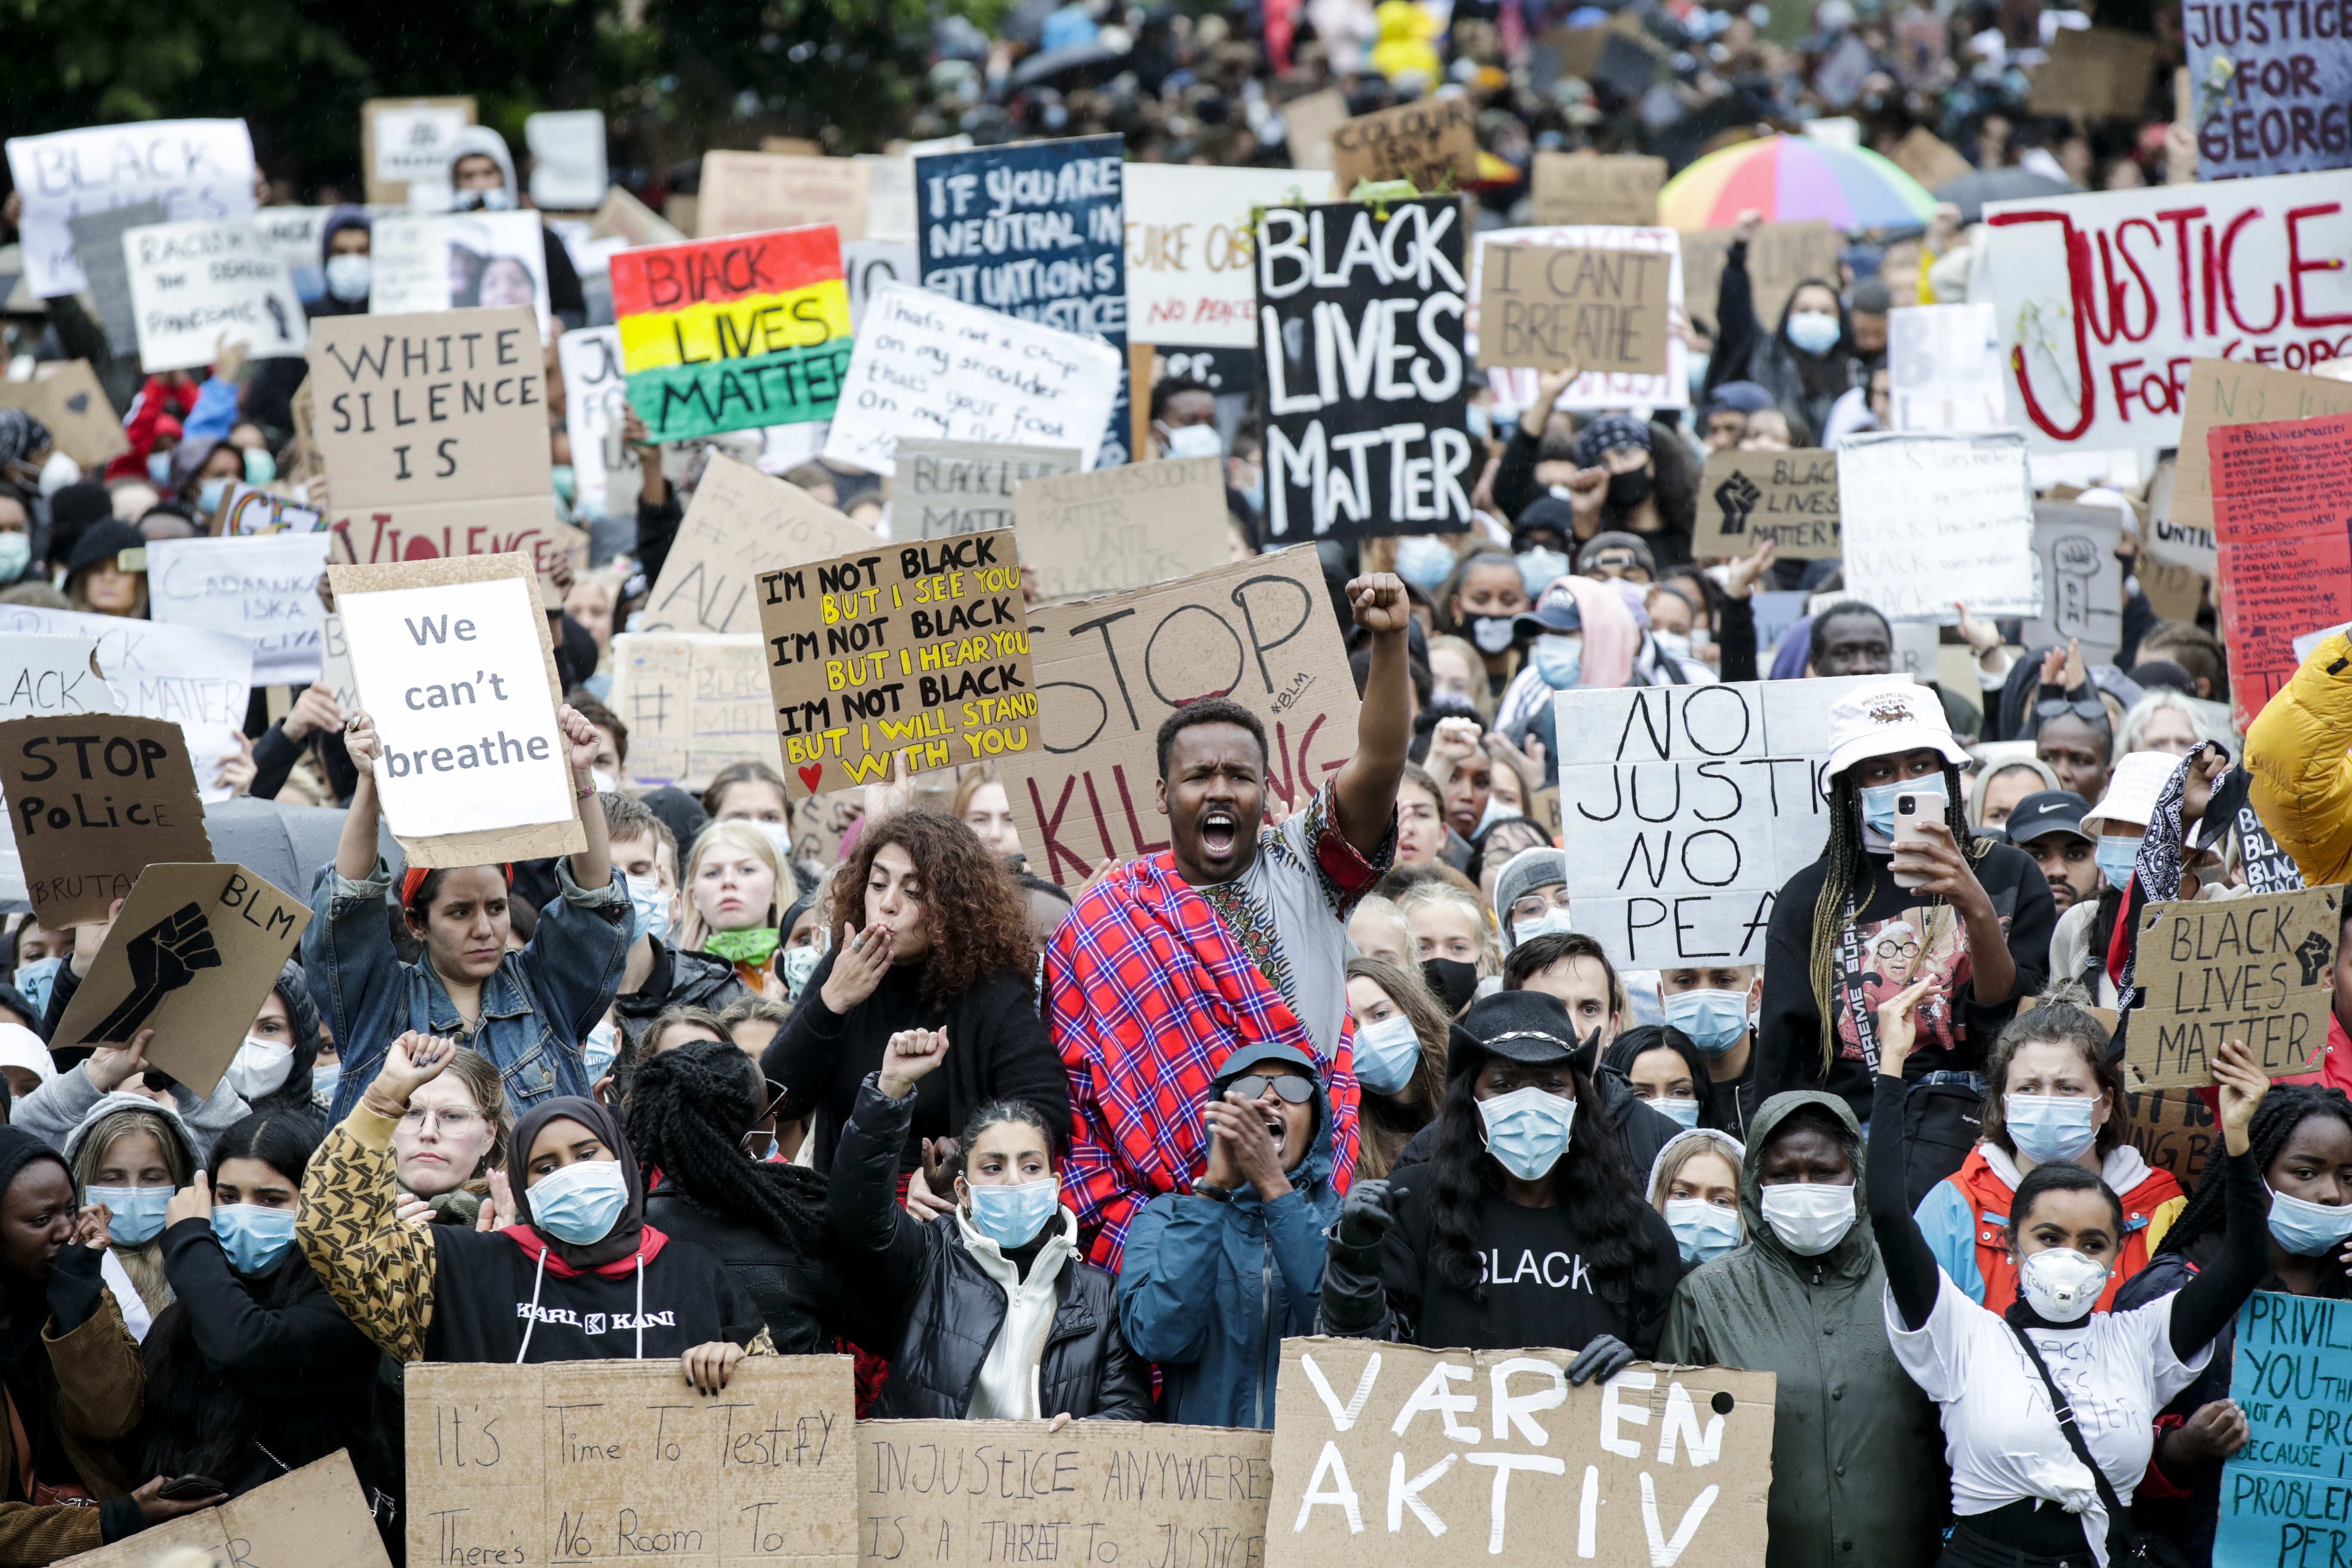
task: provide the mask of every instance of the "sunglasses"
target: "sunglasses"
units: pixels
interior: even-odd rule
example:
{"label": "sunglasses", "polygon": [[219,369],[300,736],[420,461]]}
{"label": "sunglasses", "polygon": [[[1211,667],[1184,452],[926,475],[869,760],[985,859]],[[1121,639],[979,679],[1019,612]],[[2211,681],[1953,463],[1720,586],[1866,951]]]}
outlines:
{"label": "sunglasses", "polygon": [[1260,1100],[1270,1084],[1280,1100],[1291,1104],[1306,1104],[1312,1099],[1316,1086],[1311,1079],[1294,1076],[1274,1077],[1252,1074],[1236,1079],[1229,1086],[1229,1089],[1239,1090],[1247,1100]]}

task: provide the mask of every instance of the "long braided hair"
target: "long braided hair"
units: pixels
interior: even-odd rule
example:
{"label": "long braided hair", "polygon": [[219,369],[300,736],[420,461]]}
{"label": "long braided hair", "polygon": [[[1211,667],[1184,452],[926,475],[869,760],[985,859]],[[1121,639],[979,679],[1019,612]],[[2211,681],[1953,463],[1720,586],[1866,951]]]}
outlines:
{"label": "long braided hair", "polygon": [[636,1069],[626,1112],[625,1134],[643,1168],[661,1171],[663,1191],[675,1191],[704,1206],[760,1227],[806,1257],[824,1254],[825,1178],[804,1166],[755,1162],[741,1149],[740,1139],[765,1109],[759,1067],[739,1047],[729,1042],[700,1040],[656,1055]]}
{"label": "long braided hair", "polygon": [[[2251,1121],[2248,1131],[2250,1153],[2263,1178],[2299,1126],[2308,1118],[2331,1116],[2352,1128],[2352,1101],[2341,1089],[2319,1085],[2273,1083]],[[2210,1166],[2158,1248],[2158,1255],[2183,1253],[2199,1239],[2223,1227],[2226,1203],[2224,1180]],[[2315,1259],[2320,1297],[2339,1300],[2352,1298],[2352,1276],[2347,1276],[2340,1260],[2341,1247],[2332,1247]]]}
{"label": "long braided hair", "polygon": [[[1811,955],[1811,983],[1821,1021],[1821,1074],[1828,1076],[1838,1051],[1835,991],[1838,947],[1851,919],[1848,903],[1864,904],[1871,881],[1863,834],[1859,785],[1852,766],[1831,780],[1829,837],[1822,857],[1826,869],[1816,904]],[[1965,858],[1972,865],[1979,864],[1993,847],[1993,840],[1974,837],[1967,822],[1966,801],[1957,767],[1948,760],[1941,766],[1947,796],[1946,823]],[[1940,896],[1922,893],[1923,901],[1935,901]]]}

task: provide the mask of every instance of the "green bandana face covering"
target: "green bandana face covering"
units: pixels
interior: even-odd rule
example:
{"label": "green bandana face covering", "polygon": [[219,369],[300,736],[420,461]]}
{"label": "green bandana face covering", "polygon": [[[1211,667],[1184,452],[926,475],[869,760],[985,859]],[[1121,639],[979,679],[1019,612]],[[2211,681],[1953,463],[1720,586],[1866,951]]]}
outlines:
{"label": "green bandana face covering", "polygon": [[778,947],[781,934],[775,928],[755,927],[731,931],[713,931],[707,934],[704,951],[732,963],[767,963]]}

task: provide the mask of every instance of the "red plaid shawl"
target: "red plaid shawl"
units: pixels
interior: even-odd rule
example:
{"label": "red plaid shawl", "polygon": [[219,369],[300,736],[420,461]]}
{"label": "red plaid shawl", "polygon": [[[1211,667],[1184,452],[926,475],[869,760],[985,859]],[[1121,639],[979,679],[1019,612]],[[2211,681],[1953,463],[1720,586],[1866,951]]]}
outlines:
{"label": "red plaid shawl", "polygon": [[[1048,964],[1052,1031],[1069,1077],[1074,1133],[1062,1180],[1097,1265],[1117,1270],[1129,1219],[1156,1194],[1189,1189],[1207,1153],[1201,1110],[1218,1064],[1237,1046],[1272,1041],[1303,1051],[1322,1068],[1334,1116],[1334,1184],[1345,1192],[1358,1151],[1358,1086],[1352,1071],[1352,1029],[1345,1026],[1335,1055],[1327,1058],[1211,903],[1178,874],[1169,853],[1123,866],[1080,900],[1052,938]],[[1318,865],[1342,913],[1381,874],[1339,832],[1327,785],[1311,806],[1324,820],[1314,839]]]}

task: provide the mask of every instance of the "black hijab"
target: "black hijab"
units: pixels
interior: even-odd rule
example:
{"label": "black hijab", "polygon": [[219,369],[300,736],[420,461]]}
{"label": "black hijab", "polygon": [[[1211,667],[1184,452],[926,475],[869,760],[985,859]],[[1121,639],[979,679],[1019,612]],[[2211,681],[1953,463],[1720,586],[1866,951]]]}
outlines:
{"label": "black hijab", "polygon": [[[8,1279],[3,1286],[12,1300],[13,1315],[8,1328],[0,1331],[0,1366],[14,1373],[19,1362],[38,1347],[40,1332],[50,1314],[44,1290],[34,1288],[30,1280]],[[12,1127],[0,1126],[0,1196],[21,1173],[36,1161],[48,1160],[66,1171],[70,1182],[70,1168],[57,1152],[34,1136]],[[80,1244],[69,1239],[68,1247]]]}
{"label": "black hijab", "polygon": [[[646,1192],[643,1177],[618,1118],[608,1109],[586,1098],[566,1096],[542,1101],[527,1111],[516,1124],[509,1165],[518,1219],[533,1229],[553,1256],[577,1271],[588,1272],[637,1252],[643,1229]],[[541,1129],[558,1118],[572,1120],[593,1132],[618,1157],[626,1193],[625,1204],[611,1232],[598,1241],[583,1245],[565,1241],[533,1225],[528,1196],[530,1152]]]}

